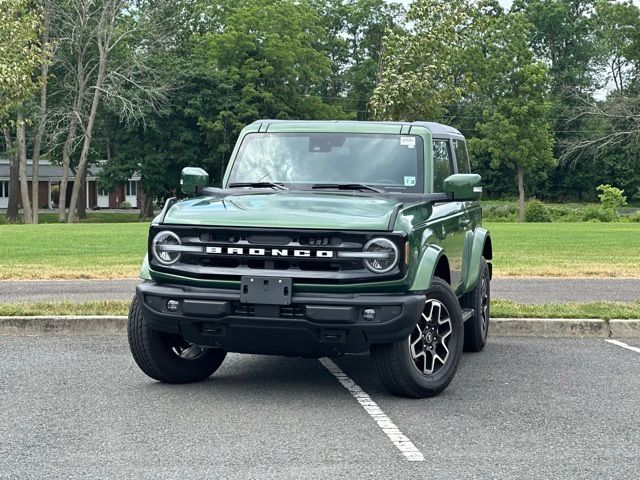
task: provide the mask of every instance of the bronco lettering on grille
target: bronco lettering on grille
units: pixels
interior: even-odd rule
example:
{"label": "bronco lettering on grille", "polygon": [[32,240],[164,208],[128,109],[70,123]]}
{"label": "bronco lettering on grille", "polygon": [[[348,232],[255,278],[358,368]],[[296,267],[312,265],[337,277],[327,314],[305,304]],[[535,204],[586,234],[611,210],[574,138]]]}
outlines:
{"label": "bronco lettering on grille", "polygon": [[211,246],[206,248],[206,253],[213,255],[240,255],[261,256],[304,257],[327,258],[334,258],[334,252],[329,250],[315,250],[317,251],[301,249],[275,249],[253,248],[223,247]]}

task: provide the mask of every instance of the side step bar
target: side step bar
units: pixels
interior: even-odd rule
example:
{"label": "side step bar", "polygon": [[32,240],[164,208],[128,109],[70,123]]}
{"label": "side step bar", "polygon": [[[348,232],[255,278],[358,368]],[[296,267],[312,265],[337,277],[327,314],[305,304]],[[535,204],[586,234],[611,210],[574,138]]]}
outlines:
{"label": "side step bar", "polygon": [[474,309],[466,308],[464,309],[462,309],[462,314],[463,322],[465,322],[471,318],[474,314]]}

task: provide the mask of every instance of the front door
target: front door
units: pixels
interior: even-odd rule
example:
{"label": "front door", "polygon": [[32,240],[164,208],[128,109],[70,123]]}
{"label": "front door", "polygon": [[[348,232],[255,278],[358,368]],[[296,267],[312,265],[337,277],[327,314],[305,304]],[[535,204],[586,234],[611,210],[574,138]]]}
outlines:
{"label": "front door", "polygon": [[100,208],[109,208],[109,192],[103,189],[98,190],[97,201],[97,206]]}
{"label": "front door", "polygon": [[138,181],[130,180],[126,182],[126,196],[125,200],[130,204],[132,208],[137,208],[137,191]]}
{"label": "front door", "polygon": [[[434,227],[434,233],[441,239],[441,243],[447,254],[450,270],[452,288],[456,292],[461,285],[462,277],[462,270],[465,235],[468,227],[466,223],[467,217],[463,202],[447,202],[436,205],[437,217]],[[455,172],[454,162],[451,143],[448,139],[433,139],[433,176],[434,182],[433,193],[442,193],[444,179]]]}

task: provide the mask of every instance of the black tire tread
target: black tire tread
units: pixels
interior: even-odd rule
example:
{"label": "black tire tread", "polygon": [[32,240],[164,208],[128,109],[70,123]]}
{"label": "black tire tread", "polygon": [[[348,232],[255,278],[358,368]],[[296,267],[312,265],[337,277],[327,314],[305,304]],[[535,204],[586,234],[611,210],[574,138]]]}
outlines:
{"label": "black tire tread", "polygon": [[[402,353],[400,349],[400,342],[394,343],[372,345],[371,355],[374,366],[382,383],[387,388],[390,393],[400,396],[419,398],[431,397],[436,396],[446,389],[453,379],[457,368],[453,370],[453,374],[438,388],[427,391],[416,384],[408,372],[402,365]],[[440,287],[451,289],[447,282],[438,277],[434,277],[432,284],[432,289],[434,284]],[[456,298],[455,307],[459,309]],[[457,312],[461,318],[461,311]],[[455,294],[452,293],[455,299]]]}
{"label": "black tire tread", "polygon": [[168,382],[169,378],[163,374],[161,370],[150,354],[152,348],[150,335],[145,335],[144,328],[146,327],[140,306],[137,297],[134,297],[131,303],[128,318],[128,339],[131,352],[136,363],[141,370],[148,376],[159,381]]}
{"label": "black tire tread", "polygon": [[[478,280],[474,289],[464,295],[461,299],[461,304],[463,308],[470,308],[474,309],[474,315],[464,324],[464,351],[469,352],[479,352],[483,350],[486,344],[486,339],[483,340],[478,326],[480,321],[478,308],[480,291],[480,279],[484,272],[489,273],[488,265],[484,257],[481,257],[480,262]],[[487,334],[489,329],[489,321],[487,327]],[[491,300],[489,296],[489,302]]]}
{"label": "black tire tread", "polygon": [[134,297],[130,306],[127,329],[129,346],[135,362],[142,371],[151,378],[166,383],[188,383],[200,381],[206,379],[217,370],[224,359],[226,353],[221,351],[210,351],[201,359],[188,361],[193,362],[188,370],[176,368],[175,363],[179,361],[170,357],[161,341],[162,332],[156,332],[149,327],[144,318],[137,297]]}
{"label": "black tire tread", "polygon": [[[394,395],[403,396],[407,396],[415,398],[421,398],[425,396],[424,394],[414,388],[410,379],[404,370],[400,368],[400,353],[397,344],[380,344],[373,347],[376,350],[372,356],[374,364],[380,379],[387,390]],[[439,391],[434,393],[430,396],[438,395]]]}

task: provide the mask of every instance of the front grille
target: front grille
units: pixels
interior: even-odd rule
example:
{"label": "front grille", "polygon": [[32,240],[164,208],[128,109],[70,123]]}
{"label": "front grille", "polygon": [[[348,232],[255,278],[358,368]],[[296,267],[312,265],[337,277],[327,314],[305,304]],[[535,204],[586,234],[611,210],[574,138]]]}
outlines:
{"label": "front grille", "polygon": [[[292,319],[305,319],[305,314],[304,306],[300,305],[279,306],[279,318]],[[238,302],[232,302],[232,313],[235,315],[239,315],[245,317],[256,317],[256,307],[252,304],[245,304]]]}
{"label": "front grille", "polygon": [[232,307],[234,314],[252,317],[255,316],[255,305],[249,304],[245,304],[237,302],[233,302]]}
{"label": "front grille", "polygon": [[159,264],[150,253],[149,258],[153,270],[201,278],[236,280],[245,275],[278,275],[312,283],[341,283],[384,280],[402,274],[398,267],[387,274],[375,274],[367,270],[360,259],[337,257],[340,251],[362,251],[367,241],[374,237],[384,236],[395,242],[400,253],[404,251],[403,245],[404,239],[401,235],[382,235],[378,232],[312,232],[306,231],[281,233],[276,231],[244,230],[240,231],[207,227],[173,227],[151,226],[150,241],[161,230],[169,229],[178,234],[183,245],[201,246],[204,253],[183,253],[179,261],[169,267]]}
{"label": "front grille", "polygon": [[280,317],[290,319],[300,319],[304,318],[304,307],[300,305],[290,305],[286,306],[280,306]]}

